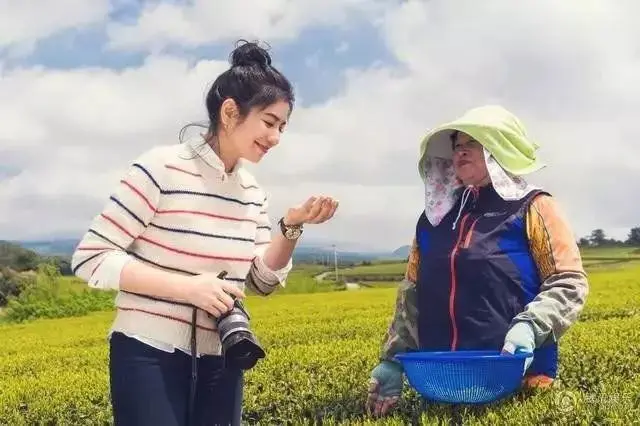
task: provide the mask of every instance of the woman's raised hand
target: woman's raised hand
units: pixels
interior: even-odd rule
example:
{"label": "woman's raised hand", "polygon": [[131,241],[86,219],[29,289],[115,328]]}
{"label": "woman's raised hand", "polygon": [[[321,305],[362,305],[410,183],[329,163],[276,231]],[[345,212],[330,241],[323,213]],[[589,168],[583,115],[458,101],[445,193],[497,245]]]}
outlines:
{"label": "woman's raised hand", "polygon": [[319,224],[327,221],[333,217],[338,206],[339,202],[330,197],[322,196],[312,196],[304,203],[296,207],[289,208],[284,219],[285,226],[286,225]]}

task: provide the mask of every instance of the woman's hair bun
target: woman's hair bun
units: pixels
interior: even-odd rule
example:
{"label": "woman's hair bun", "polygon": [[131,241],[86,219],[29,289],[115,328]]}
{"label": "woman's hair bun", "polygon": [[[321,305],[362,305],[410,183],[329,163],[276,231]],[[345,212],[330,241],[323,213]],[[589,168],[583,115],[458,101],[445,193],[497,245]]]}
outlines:
{"label": "woman's hair bun", "polygon": [[231,54],[231,66],[236,67],[258,65],[264,68],[271,65],[271,58],[266,49],[259,46],[254,42],[248,42],[244,40],[241,40]]}

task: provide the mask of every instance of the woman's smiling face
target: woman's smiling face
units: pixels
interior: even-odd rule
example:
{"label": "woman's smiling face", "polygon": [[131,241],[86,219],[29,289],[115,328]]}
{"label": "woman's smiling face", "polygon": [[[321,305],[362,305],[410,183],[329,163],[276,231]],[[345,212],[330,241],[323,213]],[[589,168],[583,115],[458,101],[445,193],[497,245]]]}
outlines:
{"label": "woman's smiling face", "polygon": [[[244,119],[238,119],[237,110],[229,113],[227,117],[228,129],[226,137],[237,156],[254,163],[259,162],[268,151],[279,143],[281,135],[285,128],[290,111],[289,103],[282,101],[278,101],[264,108],[252,108]],[[226,107],[232,108],[236,105],[223,105],[223,112]]]}

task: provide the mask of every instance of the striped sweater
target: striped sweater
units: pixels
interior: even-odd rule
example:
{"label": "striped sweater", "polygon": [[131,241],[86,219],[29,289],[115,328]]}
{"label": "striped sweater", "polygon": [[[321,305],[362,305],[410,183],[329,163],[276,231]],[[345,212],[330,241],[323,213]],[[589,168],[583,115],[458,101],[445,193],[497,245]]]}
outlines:
{"label": "striped sweater", "polygon": [[[72,257],[72,271],[94,288],[119,290],[116,299],[117,314],[110,332],[118,331],[166,351],[177,349],[190,353],[190,329],[192,307],[137,295],[123,291],[119,286],[120,272],[130,258],[177,274],[190,275],[227,271],[227,280],[261,295],[268,295],[280,285],[285,285],[285,279],[292,266],[291,261],[281,270],[271,271],[261,259],[271,239],[271,227],[267,211],[268,202],[264,192],[241,161],[232,173],[226,173],[222,161],[203,139],[174,145],[156,147],[144,153],[130,166],[103,209],[92,221]],[[214,323],[203,310],[199,310],[197,321],[197,354],[220,354],[220,342]]]}

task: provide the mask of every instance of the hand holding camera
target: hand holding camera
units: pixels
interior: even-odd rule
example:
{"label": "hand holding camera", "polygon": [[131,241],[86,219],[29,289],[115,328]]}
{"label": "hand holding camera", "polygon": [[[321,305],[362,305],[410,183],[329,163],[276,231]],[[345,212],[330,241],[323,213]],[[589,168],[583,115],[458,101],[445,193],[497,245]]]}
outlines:
{"label": "hand holding camera", "polygon": [[[207,273],[190,277],[191,283],[189,292],[187,297],[191,304],[207,312],[216,326],[222,346],[222,350],[226,366],[236,369],[247,370],[253,368],[260,359],[265,357],[265,352],[249,328],[249,315],[241,300],[245,298],[245,293],[236,285],[224,280],[228,272],[222,271],[218,275]],[[195,327],[196,316],[194,310],[193,326]],[[195,341],[191,344],[195,347]]]}
{"label": "hand holding camera", "polygon": [[244,292],[236,285],[230,282],[222,280],[215,274],[206,273],[188,278],[192,281],[188,291],[187,297],[190,303],[207,312],[213,317],[218,318],[234,308],[234,300],[233,296],[242,300],[245,296]]}

